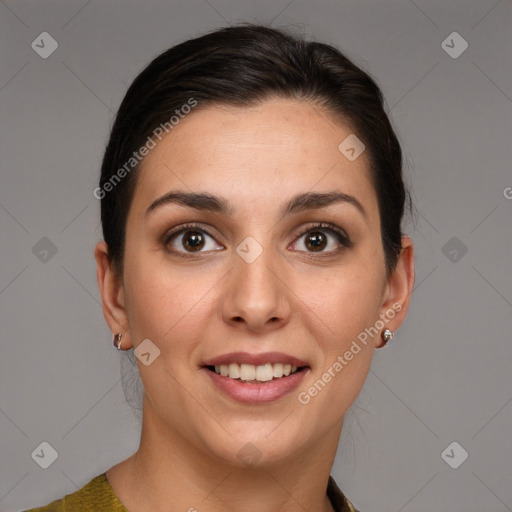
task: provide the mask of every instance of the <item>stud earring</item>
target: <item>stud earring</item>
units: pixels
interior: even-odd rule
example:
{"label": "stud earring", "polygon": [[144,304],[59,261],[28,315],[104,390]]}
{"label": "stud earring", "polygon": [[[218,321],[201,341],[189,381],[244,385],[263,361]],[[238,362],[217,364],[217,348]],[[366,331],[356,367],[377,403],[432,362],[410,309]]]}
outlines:
{"label": "stud earring", "polygon": [[383,347],[384,346],[394,337],[394,334],[391,330],[387,329],[386,329],[382,332],[381,337],[384,343]]}
{"label": "stud earring", "polygon": [[122,334],[120,333],[116,333],[114,337],[113,343],[117,350],[122,350],[122,341],[121,343]]}

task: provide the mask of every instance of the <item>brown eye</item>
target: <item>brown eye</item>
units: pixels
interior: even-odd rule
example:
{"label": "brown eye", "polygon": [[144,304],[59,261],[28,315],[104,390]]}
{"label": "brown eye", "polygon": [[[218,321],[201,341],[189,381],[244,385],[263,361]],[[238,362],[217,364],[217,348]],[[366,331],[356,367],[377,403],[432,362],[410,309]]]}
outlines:
{"label": "brown eye", "polygon": [[205,241],[202,233],[198,231],[188,231],[183,234],[182,243],[183,247],[190,251],[197,251],[202,249],[205,245]]}
{"label": "brown eye", "polygon": [[324,233],[317,231],[315,232],[310,232],[305,239],[305,243],[307,248],[313,251],[322,251],[326,247],[327,243],[327,238]]}
{"label": "brown eye", "polygon": [[193,225],[184,225],[176,229],[164,236],[163,243],[166,250],[173,255],[182,257],[193,256],[195,253],[199,254],[210,251],[223,249],[224,247],[217,243],[211,234],[203,228]]}
{"label": "brown eye", "polygon": [[[329,223],[319,223],[310,227],[297,238],[293,245],[295,250],[299,250],[299,252],[330,254],[339,253],[342,249],[352,247],[352,243],[347,234],[344,230],[333,224]],[[302,245],[305,248],[297,247]]]}

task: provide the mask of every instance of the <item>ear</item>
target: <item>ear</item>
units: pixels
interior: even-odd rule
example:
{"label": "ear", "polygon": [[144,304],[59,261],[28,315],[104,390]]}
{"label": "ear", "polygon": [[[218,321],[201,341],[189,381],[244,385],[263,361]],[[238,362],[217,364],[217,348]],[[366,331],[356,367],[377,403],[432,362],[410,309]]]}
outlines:
{"label": "ear", "polygon": [[[397,261],[397,265],[387,280],[383,296],[383,301],[380,311],[380,317],[385,323],[387,328],[394,332],[398,329],[404,320],[408,310],[415,277],[414,264],[413,244],[409,237],[404,235],[402,238],[402,248]],[[378,335],[376,347],[381,349],[385,344]]]}
{"label": "ear", "polygon": [[106,321],[112,333],[112,337],[117,333],[123,333],[122,349],[128,349],[132,347],[132,343],[129,334],[129,326],[125,307],[124,290],[121,276],[115,272],[113,266],[109,260],[108,253],[108,246],[105,241],[101,241],[96,245],[94,253],[97,267],[97,277],[98,285],[102,300],[103,313]]}

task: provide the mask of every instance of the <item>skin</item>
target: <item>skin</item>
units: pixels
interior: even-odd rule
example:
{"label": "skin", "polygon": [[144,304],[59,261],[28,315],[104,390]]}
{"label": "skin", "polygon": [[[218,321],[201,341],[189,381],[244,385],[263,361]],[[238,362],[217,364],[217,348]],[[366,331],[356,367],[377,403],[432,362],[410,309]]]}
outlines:
{"label": "skin", "polygon": [[[147,337],[162,351],[149,367],[137,362],[144,387],[141,445],[133,456],[110,469],[106,475],[119,498],[131,512],[182,510],[257,511],[333,510],[325,492],[342,428],[344,416],[365,382],[374,350],[384,344],[379,335],[369,339],[367,344],[306,406],[298,402],[298,392],[307,390],[351,345],[352,341],[398,302],[403,307],[385,326],[395,332],[405,318],[414,279],[412,242],[406,236],[396,269],[386,275],[376,192],[371,182],[365,153],[351,163],[337,148],[352,130],[308,102],[275,98],[246,109],[226,105],[195,109],[143,159],[127,221],[123,276],[116,275],[108,258],[108,247],[102,240],[95,249],[98,281],[106,320],[113,334],[123,332],[123,349],[135,348]],[[311,369],[297,390],[273,403],[258,405],[242,404],[220,393],[199,366],[207,359],[235,351],[255,352],[280,351],[306,360]],[[227,199],[235,211],[227,216],[173,204],[144,215],[151,202],[172,190],[207,192]],[[348,202],[281,217],[281,206],[297,193],[335,191],[355,196],[365,210],[366,216]],[[185,260],[168,253],[162,239],[170,229],[188,222],[199,223],[214,236],[205,235],[201,252],[191,252],[186,233],[176,237],[166,247],[193,256]],[[331,231],[323,231],[326,244],[318,253],[307,243],[317,228],[301,234],[316,221],[331,222],[346,231],[353,245],[345,248]],[[249,235],[261,245],[263,252],[253,263],[246,263],[235,249]],[[250,441],[262,457],[249,468],[236,455]]]}

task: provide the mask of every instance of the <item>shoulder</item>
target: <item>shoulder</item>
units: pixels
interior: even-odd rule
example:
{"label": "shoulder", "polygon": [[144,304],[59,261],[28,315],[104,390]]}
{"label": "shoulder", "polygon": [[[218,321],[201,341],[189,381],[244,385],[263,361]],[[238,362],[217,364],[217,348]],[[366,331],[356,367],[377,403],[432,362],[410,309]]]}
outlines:
{"label": "shoulder", "polygon": [[53,502],[43,507],[35,508],[24,512],[72,512],[79,510],[82,512],[108,512],[128,512],[118,499],[108,481],[104,472],[93,479],[83,487],[75,492]]}
{"label": "shoulder", "polygon": [[346,497],[339,488],[332,476],[330,476],[328,481],[327,494],[336,512],[359,512]]}

